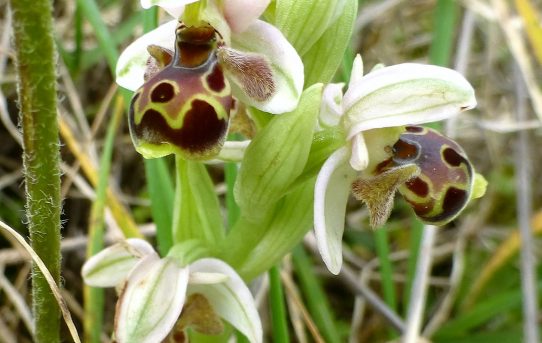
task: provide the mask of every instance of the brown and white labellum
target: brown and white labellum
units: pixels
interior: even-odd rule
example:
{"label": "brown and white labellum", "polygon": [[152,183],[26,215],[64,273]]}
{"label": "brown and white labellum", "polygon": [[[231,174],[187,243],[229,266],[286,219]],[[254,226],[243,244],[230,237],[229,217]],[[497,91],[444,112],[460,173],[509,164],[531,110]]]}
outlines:
{"label": "brown and white labellum", "polygon": [[419,174],[408,181],[398,188],[399,191],[414,210],[417,216],[426,223],[437,225],[442,225],[454,219],[465,207],[470,199],[474,182],[474,170],[465,152],[456,142],[432,129],[418,126],[407,126],[405,131],[393,147],[393,156],[386,168],[413,164],[419,167]]}

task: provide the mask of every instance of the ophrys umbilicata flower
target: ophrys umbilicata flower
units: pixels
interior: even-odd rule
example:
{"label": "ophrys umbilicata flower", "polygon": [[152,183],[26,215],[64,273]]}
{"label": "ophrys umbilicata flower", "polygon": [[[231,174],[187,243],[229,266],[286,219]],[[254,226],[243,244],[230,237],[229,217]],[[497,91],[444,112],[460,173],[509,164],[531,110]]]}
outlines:
{"label": "ophrys umbilicata flower", "polygon": [[137,150],[145,157],[158,157],[173,153],[189,159],[207,159],[215,156],[222,147],[228,127],[230,111],[235,105],[234,99],[263,111],[276,114],[291,111],[296,107],[303,87],[303,65],[299,56],[280,31],[270,24],[257,19],[270,1],[245,2],[240,0],[214,1],[202,1],[196,15],[187,9],[183,14],[184,5],[195,1],[142,1],[142,6],[159,5],[176,17],[182,14],[179,21],[175,19],[144,35],[129,46],[120,57],[117,66],[117,84],[135,91],[130,113],[130,125],[132,137]]}
{"label": "ophrys umbilicata flower", "polygon": [[[383,223],[389,214],[390,204],[397,188],[420,173],[420,168],[415,162],[396,165],[385,174],[381,164],[394,157],[394,145],[405,130],[404,126],[420,124],[445,119],[460,112],[474,107],[476,103],[473,88],[463,76],[453,70],[436,66],[410,63],[378,68],[363,76],[362,58],[358,55],[355,60],[349,85],[343,97],[340,86],[330,84],[324,92],[324,101],[326,105],[322,107],[321,118],[321,126],[337,126],[344,132],[346,140],[344,145],[337,150],[327,159],[318,175],[315,187],[314,226],[319,250],[328,269],[335,274],[339,273],[342,262],[342,242],[346,205],[353,183],[361,176],[369,176],[368,185],[373,188],[368,192],[361,192],[359,188],[363,186],[358,182],[354,184],[355,195],[370,205],[371,220],[377,226]],[[380,179],[370,178],[380,173]]]}
{"label": "ophrys umbilicata flower", "polygon": [[[173,252],[161,259],[146,241],[139,239],[129,239],[123,242],[112,245],[90,258],[83,267],[82,272],[85,283],[97,287],[120,287],[121,291],[118,302],[115,318],[115,339],[119,342],[160,342],[170,333],[175,326],[184,329],[189,327],[206,334],[216,333],[222,327],[213,320],[206,323],[197,322],[197,311],[204,311],[208,318],[221,317],[246,336],[250,342],[262,342],[261,322],[251,293],[237,273],[228,265],[222,261],[214,258],[202,258],[186,264],[179,260]],[[192,310],[181,313],[186,303],[191,303]]]}

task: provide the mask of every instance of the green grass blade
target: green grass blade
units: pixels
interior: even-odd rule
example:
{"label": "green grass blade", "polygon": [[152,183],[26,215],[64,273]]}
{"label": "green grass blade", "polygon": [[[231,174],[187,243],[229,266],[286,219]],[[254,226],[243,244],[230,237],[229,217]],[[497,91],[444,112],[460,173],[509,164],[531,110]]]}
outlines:
{"label": "green grass blade", "polygon": [[[388,235],[386,226],[375,230],[375,244],[377,253],[380,263],[380,272],[383,295],[386,303],[393,311],[397,311],[397,303],[394,283],[393,280],[393,269],[391,261],[389,257],[390,249],[388,242]],[[390,338],[395,338],[396,332],[391,329],[389,331]]]}
{"label": "green grass blade", "polygon": [[302,246],[297,246],[293,251],[292,255],[294,267],[301,286],[302,292],[307,303],[307,306],[318,328],[327,342],[332,343],[339,343],[341,340],[328,299],[318,279],[313,272],[313,266],[310,260]]}
{"label": "green grass blade", "polygon": [[[123,113],[123,99],[118,96],[115,106],[114,112],[108,126],[99,168],[98,181],[96,192],[96,198],[92,205],[89,223],[87,254],[88,259],[103,249],[104,223],[104,212],[106,205],[106,195],[116,133]],[[104,289],[85,286],[84,293],[85,302],[84,331],[84,342],[90,342],[97,343],[101,342],[101,335],[103,324],[104,300]]]}
{"label": "green grass blade", "polygon": [[286,308],[284,301],[284,297],[280,275],[280,268],[276,266],[271,268],[269,272],[270,286],[270,301],[272,325],[273,341],[280,343],[286,343],[290,342],[288,331]]}
{"label": "green grass blade", "polygon": [[442,66],[448,66],[450,61],[451,52],[454,41],[455,28],[458,11],[458,3],[454,0],[438,0],[435,13],[434,22],[433,38],[429,54],[430,63]]}
{"label": "green grass blade", "polygon": [[103,20],[97,3],[93,0],[77,0],[77,4],[85,15],[86,18],[90,23],[93,28],[100,47],[103,51],[113,75],[115,74],[115,68],[118,57],[118,52],[113,39],[108,29]]}
{"label": "green grass blade", "polygon": [[[479,327],[491,319],[504,313],[508,313],[512,310],[520,310],[522,299],[521,288],[516,290],[502,293],[497,295],[493,295],[487,300],[478,304],[470,309],[466,312],[457,316],[443,325],[435,335],[435,339],[457,337],[465,336],[469,335],[469,330]],[[537,285],[539,294],[542,293],[542,282]]]}
{"label": "green grass blade", "polygon": [[158,26],[158,9],[157,5],[143,11],[143,31],[146,33],[152,30]]}

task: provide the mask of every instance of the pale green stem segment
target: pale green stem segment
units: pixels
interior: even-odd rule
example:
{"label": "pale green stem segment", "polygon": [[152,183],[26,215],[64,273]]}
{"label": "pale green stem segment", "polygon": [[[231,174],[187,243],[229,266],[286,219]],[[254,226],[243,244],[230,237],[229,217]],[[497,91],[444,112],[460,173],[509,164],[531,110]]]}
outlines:
{"label": "pale green stem segment", "polygon": [[[106,197],[115,137],[122,117],[124,107],[122,97],[118,96],[115,105],[113,116],[110,121],[107,131],[104,148],[101,158],[98,179],[98,184],[96,190],[96,198],[92,205],[89,223],[87,255],[88,259],[103,249],[104,223],[104,214],[106,203]],[[101,342],[101,337],[103,322],[104,290],[100,288],[85,286],[84,291],[85,306],[84,327],[84,342],[90,342],[97,343]]]}
{"label": "pale green stem segment", "polygon": [[[33,248],[43,261],[57,283],[60,278],[60,215],[61,211],[59,153],[59,131],[57,121],[56,92],[55,49],[52,30],[52,3],[48,0],[11,0],[10,4],[13,11],[13,26],[17,65],[20,115],[23,137],[23,161],[25,173],[26,197],[26,212],[31,242]],[[32,288],[33,310],[35,318],[35,341],[51,343],[59,342],[59,328],[60,312],[56,301],[42,273],[34,266],[32,278]]]}
{"label": "pale green stem segment", "polygon": [[176,157],[176,189],[174,205],[173,230],[173,238],[174,244],[180,243],[190,240],[198,240],[211,250],[215,248],[217,244],[223,241],[225,237],[225,232],[223,224],[218,200],[213,183],[204,165],[199,162],[185,160],[180,157]]}

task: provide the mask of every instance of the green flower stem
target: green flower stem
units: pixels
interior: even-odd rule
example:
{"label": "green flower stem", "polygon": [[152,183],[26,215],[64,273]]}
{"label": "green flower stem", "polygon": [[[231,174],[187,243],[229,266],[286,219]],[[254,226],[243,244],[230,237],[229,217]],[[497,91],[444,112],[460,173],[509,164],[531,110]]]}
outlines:
{"label": "green flower stem", "polygon": [[[52,3],[48,0],[14,0],[9,2],[13,11],[13,26],[17,65],[19,102],[23,139],[23,161],[25,173],[26,197],[26,212],[31,242],[33,248],[43,261],[58,284],[60,277],[60,215],[61,211],[59,153],[59,131],[57,121],[55,54],[52,25]],[[35,320],[35,341],[51,343],[59,341],[60,312],[56,301],[42,273],[35,266],[32,275],[32,303]]]}
{"label": "green flower stem", "polygon": [[270,286],[270,302],[272,322],[273,339],[275,342],[286,343],[290,342],[288,331],[286,308],[285,309],[284,296],[281,281],[279,267],[275,266],[269,270]]}
{"label": "green flower stem", "polygon": [[[123,112],[124,107],[122,97],[117,97],[114,111],[107,130],[105,141],[104,149],[101,156],[97,187],[96,188],[96,199],[93,203],[89,222],[88,239],[89,243],[87,247],[87,257],[91,257],[103,249],[104,223],[104,213],[106,202],[107,189],[115,138]],[[101,337],[103,322],[104,290],[100,288],[85,286],[84,291],[85,306],[84,327],[84,342],[101,342]]]}

